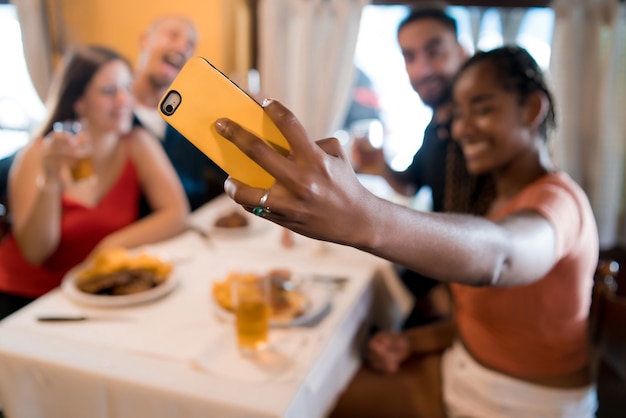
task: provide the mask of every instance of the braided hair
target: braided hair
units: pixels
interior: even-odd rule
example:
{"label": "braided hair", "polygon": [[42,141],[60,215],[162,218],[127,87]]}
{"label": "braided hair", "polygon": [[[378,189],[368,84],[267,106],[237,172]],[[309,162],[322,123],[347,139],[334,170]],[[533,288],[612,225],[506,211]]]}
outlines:
{"label": "braided hair", "polygon": [[460,146],[454,141],[449,141],[447,146],[444,203],[444,210],[447,212],[471,214],[479,216],[484,216],[487,212],[491,204],[495,197],[495,183],[492,178],[491,174],[478,175],[474,175],[468,172],[465,160]]}
{"label": "braided hair", "polygon": [[[482,62],[490,62],[495,72],[495,78],[505,91],[512,92],[518,95],[520,104],[524,104],[532,93],[541,92],[547,97],[549,104],[547,115],[539,126],[539,134],[547,141],[550,135],[556,127],[556,118],[553,99],[539,65],[526,50],[518,46],[506,46],[485,52],[478,52],[461,66],[456,76],[453,83],[470,67]],[[475,177],[468,173],[460,146],[452,140],[448,148],[446,167],[446,198],[445,207],[446,211],[468,213],[484,216],[495,196],[494,182],[490,174]]]}

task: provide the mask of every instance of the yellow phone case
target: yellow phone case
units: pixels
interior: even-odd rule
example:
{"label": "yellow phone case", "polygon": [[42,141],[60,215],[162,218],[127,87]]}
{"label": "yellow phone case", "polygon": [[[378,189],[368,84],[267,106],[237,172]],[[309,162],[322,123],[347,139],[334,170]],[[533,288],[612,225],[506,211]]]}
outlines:
{"label": "yellow phone case", "polygon": [[289,151],[288,142],[259,104],[204,58],[200,57],[192,57],[183,67],[160,102],[159,111],[162,117],[200,150],[232,177],[253,187],[268,188],[273,184],[274,178],[229,141],[217,133],[214,124],[217,119],[224,117],[231,119],[266,142],[285,156]]}

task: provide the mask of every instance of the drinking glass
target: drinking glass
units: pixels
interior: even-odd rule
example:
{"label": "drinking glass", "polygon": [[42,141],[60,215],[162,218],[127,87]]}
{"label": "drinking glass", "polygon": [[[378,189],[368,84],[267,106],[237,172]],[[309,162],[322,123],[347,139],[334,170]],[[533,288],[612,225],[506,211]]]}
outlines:
{"label": "drinking glass", "polygon": [[[80,143],[79,156],[70,169],[72,178],[75,182],[79,182],[90,179],[94,176],[93,166],[91,154],[92,152],[90,142],[85,142],[81,144]],[[55,122],[52,129],[56,132],[66,132],[74,136],[79,135],[82,129],[80,122],[68,120],[61,122]]]}
{"label": "drinking glass", "polygon": [[351,124],[350,129],[350,136],[352,143],[353,158],[358,164],[357,170],[362,173],[376,173],[378,168],[379,155],[383,146],[384,138],[384,132],[382,122],[377,119],[365,119],[358,120]]}
{"label": "drinking glass", "polygon": [[245,353],[252,353],[266,348],[268,344],[270,311],[270,282],[268,277],[254,274],[243,273],[233,276],[231,282],[231,295],[235,317],[235,322],[238,346]]}

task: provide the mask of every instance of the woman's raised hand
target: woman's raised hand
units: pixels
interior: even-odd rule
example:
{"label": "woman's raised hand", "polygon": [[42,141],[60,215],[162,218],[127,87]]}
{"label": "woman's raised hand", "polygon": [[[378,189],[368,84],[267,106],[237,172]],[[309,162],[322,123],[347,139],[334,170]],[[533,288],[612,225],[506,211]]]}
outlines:
{"label": "woman's raised hand", "polygon": [[85,131],[78,129],[74,131],[64,128],[57,122],[55,127],[43,140],[42,159],[43,157],[43,173],[47,180],[60,180],[61,172],[64,166],[72,166],[81,155],[83,155],[88,144]]}

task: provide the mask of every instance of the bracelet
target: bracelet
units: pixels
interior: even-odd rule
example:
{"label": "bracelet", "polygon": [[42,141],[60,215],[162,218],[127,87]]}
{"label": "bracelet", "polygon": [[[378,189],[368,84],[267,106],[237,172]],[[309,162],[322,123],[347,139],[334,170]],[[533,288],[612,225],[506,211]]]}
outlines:
{"label": "bracelet", "polygon": [[36,179],[36,185],[39,190],[46,191],[53,191],[60,190],[62,187],[62,183],[59,181],[53,182],[49,182],[45,176],[43,175],[39,175]]}

